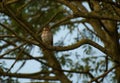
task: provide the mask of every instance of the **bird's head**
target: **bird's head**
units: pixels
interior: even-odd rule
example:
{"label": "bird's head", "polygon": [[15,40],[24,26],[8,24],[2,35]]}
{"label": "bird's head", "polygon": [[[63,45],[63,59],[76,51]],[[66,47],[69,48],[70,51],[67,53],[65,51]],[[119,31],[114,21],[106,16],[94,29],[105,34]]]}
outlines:
{"label": "bird's head", "polygon": [[43,31],[50,31],[50,30],[49,26],[47,26],[43,28]]}

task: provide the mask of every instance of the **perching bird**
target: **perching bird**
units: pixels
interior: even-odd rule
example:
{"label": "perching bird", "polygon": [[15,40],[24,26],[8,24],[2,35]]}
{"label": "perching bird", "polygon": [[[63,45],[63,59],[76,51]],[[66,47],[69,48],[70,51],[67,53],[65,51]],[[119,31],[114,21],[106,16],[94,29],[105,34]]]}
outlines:
{"label": "perching bird", "polygon": [[[43,54],[43,59],[45,59],[48,65],[52,67],[55,73],[59,73],[59,72],[55,70],[59,69],[61,70],[62,69],[61,66],[57,60],[57,59],[54,54],[54,51],[46,49],[44,49],[42,50]],[[45,29],[44,27],[41,35],[42,42],[46,45],[51,46],[53,46],[53,35],[49,27],[50,26],[46,26]],[[60,72],[61,74],[61,71]]]}
{"label": "perching bird", "polygon": [[48,27],[50,26],[46,26],[45,29],[44,27],[41,35],[42,42],[46,45],[51,45],[52,47],[53,43],[53,35],[50,28]]}

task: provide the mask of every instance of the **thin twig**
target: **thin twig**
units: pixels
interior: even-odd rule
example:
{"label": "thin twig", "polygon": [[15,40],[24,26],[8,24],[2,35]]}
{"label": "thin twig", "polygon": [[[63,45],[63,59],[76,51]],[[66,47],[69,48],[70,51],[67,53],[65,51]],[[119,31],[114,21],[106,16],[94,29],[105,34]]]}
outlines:
{"label": "thin twig", "polygon": [[11,52],[12,52],[25,45],[25,43],[24,43],[20,45],[15,47],[15,48],[12,49],[8,51],[1,55],[0,54],[0,58],[3,58],[5,55],[10,53]]}
{"label": "thin twig", "polygon": [[93,79],[89,82],[87,83],[91,83],[101,78],[102,77],[104,77],[110,72],[117,67],[119,66],[114,66],[114,67],[107,71],[101,75]]}
{"label": "thin twig", "polygon": [[[16,59],[9,69],[8,69],[6,73],[8,73],[14,66],[18,60],[18,59],[22,57],[21,55],[23,52],[23,50],[27,47],[24,47],[16,57]],[[25,46],[25,43],[24,44]]]}

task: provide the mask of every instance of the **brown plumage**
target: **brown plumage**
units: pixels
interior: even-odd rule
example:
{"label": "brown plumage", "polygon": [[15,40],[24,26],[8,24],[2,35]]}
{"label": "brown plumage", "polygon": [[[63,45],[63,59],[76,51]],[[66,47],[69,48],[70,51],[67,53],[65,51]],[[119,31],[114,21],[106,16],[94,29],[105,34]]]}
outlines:
{"label": "brown plumage", "polygon": [[44,28],[41,35],[41,38],[44,44],[49,45],[53,45],[53,35],[49,27],[50,26],[48,26]]}

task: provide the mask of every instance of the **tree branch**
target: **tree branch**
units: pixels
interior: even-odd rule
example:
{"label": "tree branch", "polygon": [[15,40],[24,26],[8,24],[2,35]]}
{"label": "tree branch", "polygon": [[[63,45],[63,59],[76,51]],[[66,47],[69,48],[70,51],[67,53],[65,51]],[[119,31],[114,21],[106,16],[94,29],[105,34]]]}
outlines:
{"label": "tree branch", "polygon": [[93,79],[89,82],[87,83],[91,83],[101,78],[102,77],[104,77],[110,72],[117,67],[119,66],[116,66],[112,68],[101,75]]}
{"label": "tree branch", "polygon": [[44,80],[51,80],[58,81],[58,79],[54,76],[41,76],[40,74],[38,75],[29,74],[25,74],[17,73],[19,74],[13,73],[8,73],[0,72],[0,76],[7,76],[21,78],[26,78],[31,79]]}
{"label": "tree branch", "polygon": [[[16,17],[16,16],[11,9],[5,6],[4,5],[5,9],[9,12],[6,13],[5,11],[5,13],[14,19],[20,26],[25,27],[22,29],[25,29],[29,34],[30,35],[34,38],[32,39],[35,39],[38,43],[39,41],[39,46],[43,48],[44,48],[43,44],[42,43],[39,39],[38,37],[37,39],[37,37],[31,28],[33,28],[31,26],[24,21],[19,18]],[[25,23],[26,23],[26,24],[25,25]]]}
{"label": "tree branch", "polygon": [[0,54],[0,58],[3,58],[5,55],[10,53],[11,52],[12,52],[17,49],[25,45],[25,43],[24,43],[20,45],[15,47],[15,48],[12,49],[8,51],[1,55]]}
{"label": "tree branch", "polygon": [[105,48],[93,41],[89,39],[83,39],[74,44],[66,46],[52,46],[54,47],[50,46],[46,46],[47,49],[57,51],[66,51],[75,49],[85,44],[88,44],[96,48],[102,52],[108,55],[110,55]]}
{"label": "tree branch", "polygon": [[[17,58],[13,57],[2,57],[4,58],[0,58],[0,59],[9,60],[15,60]],[[33,58],[27,57],[21,57],[23,58],[19,58],[18,61],[23,60],[32,60]],[[43,59],[43,57],[33,57],[37,59]],[[34,55],[33,54],[33,56],[34,56]]]}
{"label": "tree branch", "polygon": [[85,18],[98,19],[100,20],[101,19],[107,20],[120,21],[120,17],[116,15],[106,14],[102,14],[102,15],[98,13],[100,12],[89,12],[91,13],[87,12],[81,12],[74,6],[76,5],[71,4],[69,1],[65,0],[58,0],[56,1],[65,5],[70,8],[73,12],[74,17],[81,17]]}

